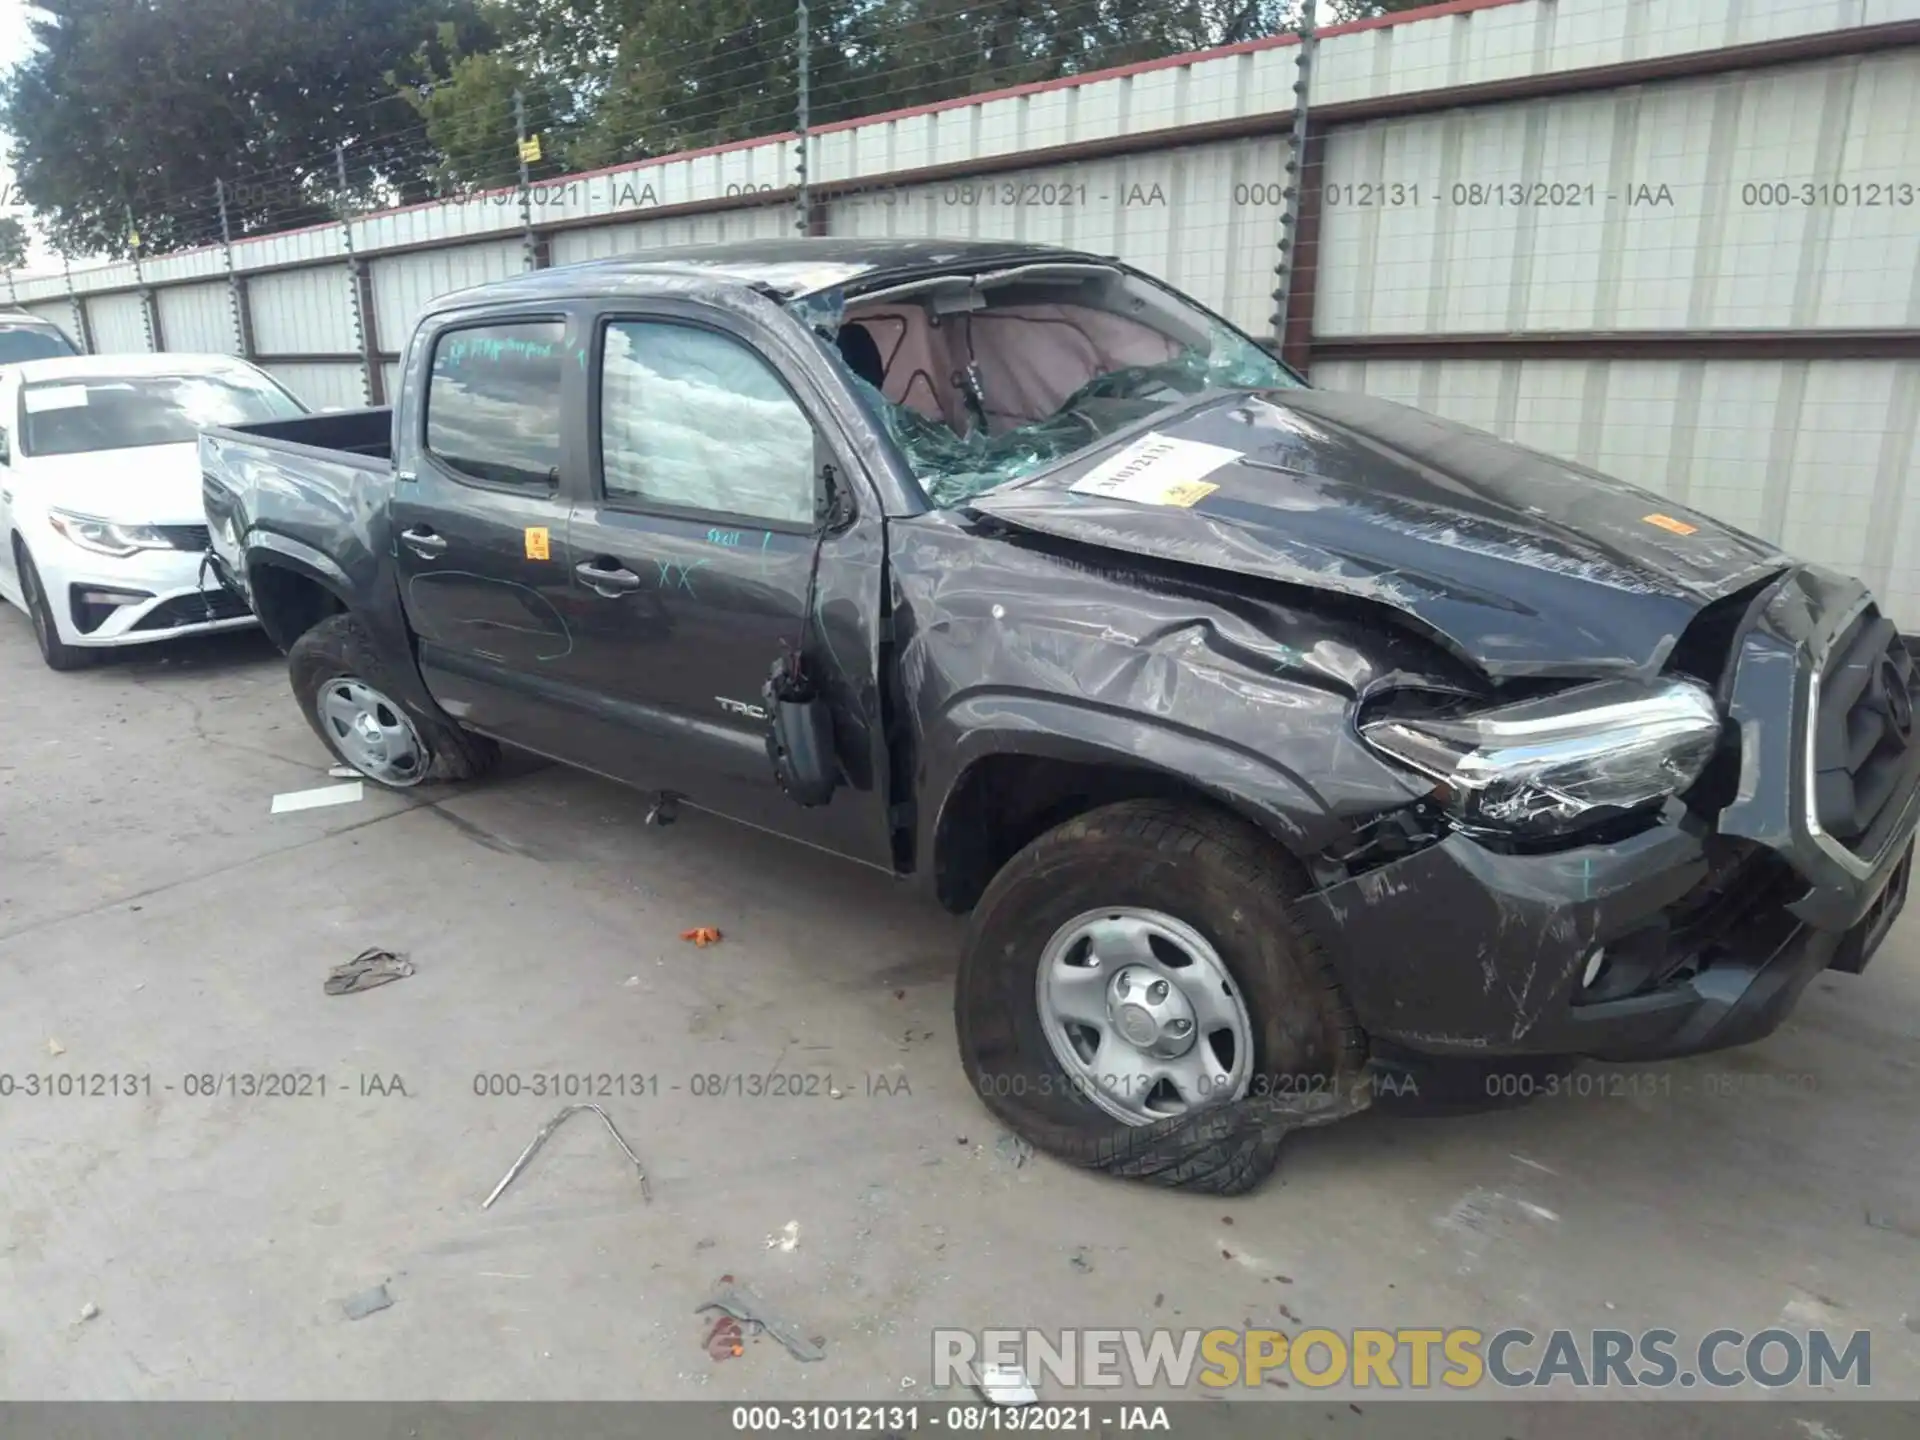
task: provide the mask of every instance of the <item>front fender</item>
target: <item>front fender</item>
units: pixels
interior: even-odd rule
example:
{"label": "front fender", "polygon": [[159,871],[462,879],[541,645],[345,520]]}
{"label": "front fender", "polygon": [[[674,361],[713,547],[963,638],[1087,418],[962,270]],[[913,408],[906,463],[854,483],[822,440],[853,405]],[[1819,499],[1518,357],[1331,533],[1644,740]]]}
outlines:
{"label": "front fender", "polygon": [[246,587],[250,599],[257,590],[253,573],[261,565],[273,565],[299,573],[331,592],[349,609],[357,609],[354,583],[341,566],[322,551],[289,537],[268,531],[254,530],[245,539],[246,569]]}
{"label": "front fender", "polygon": [[1009,754],[1157,772],[1206,794],[1251,820],[1302,858],[1321,851],[1348,830],[1316,786],[1272,757],[1172,721],[1112,709],[1081,699],[1013,691],[975,691],[949,706],[928,731],[926,752],[932,760],[922,792],[938,801],[922,808],[917,854],[936,858],[954,800],[970,767],[986,757]]}

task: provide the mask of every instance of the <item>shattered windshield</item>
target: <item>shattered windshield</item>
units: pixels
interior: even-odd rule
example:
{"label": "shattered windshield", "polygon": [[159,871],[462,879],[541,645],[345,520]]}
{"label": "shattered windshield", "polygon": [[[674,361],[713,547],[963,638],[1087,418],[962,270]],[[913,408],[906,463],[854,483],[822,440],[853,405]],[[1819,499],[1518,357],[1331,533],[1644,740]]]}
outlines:
{"label": "shattered windshield", "polygon": [[864,304],[832,292],[798,299],[790,308],[839,349],[857,391],[891,436],[934,505],[946,509],[1071,456],[1171,404],[1211,391],[1293,388],[1301,383],[1271,355],[1223,323],[1154,286],[1151,308],[1140,301],[1144,282],[1110,271],[1095,282],[1030,284],[972,299],[925,303],[916,296]]}

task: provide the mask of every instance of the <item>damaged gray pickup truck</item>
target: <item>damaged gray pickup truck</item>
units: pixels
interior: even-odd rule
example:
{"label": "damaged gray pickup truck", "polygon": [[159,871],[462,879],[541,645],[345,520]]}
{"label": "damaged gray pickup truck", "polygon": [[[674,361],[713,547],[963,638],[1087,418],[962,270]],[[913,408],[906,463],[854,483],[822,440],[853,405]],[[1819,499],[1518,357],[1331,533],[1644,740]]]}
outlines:
{"label": "damaged gray pickup truck", "polygon": [[1864,587],[1621,482],[1398,405],[1310,388],[1219,317],[1112,258],[1008,243],[792,240],[666,251],[532,273],[434,302],[408,345],[397,407],[206,432],[200,446],[216,566],[287,652],[298,704],[338,758],[389,787],[476,775],[509,743],[914,879],[971,923],[955,995],[960,1054],[985,1104],[1038,1146],[1086,1166],[1224,1192],[1258,1183],[1288,1126],[1345,1113],[1392,1066],[1671,1056],[1756,1040],[1777,1026],[1815,974],[1863,969],[1905,900],[1920,784],[1912,660]]}

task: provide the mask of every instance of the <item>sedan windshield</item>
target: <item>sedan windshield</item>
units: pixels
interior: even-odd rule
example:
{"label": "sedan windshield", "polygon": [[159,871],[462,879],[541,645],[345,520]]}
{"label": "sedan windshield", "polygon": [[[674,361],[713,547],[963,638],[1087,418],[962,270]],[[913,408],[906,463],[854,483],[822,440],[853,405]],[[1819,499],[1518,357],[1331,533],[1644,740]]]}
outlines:
{"label": "sedan windshield", "polygon": [[1097,263],[1040,263],[986,276],[949,275],[860,298],[825,292],[793,301],[790,308],[834,345],[859,394],[886,429],[934,505],[948,508],[1079,453],[1162,410],[1210,391],[1292,388],[1303,382],[1246,336],[1183,297],[1138,275]]}
{"label": "sedan windshield", "polygon": [[194,441],[200,429],[295,417],[305,412],[291,396],[267,379],[231,373],[220,375],[97,377],[32,384],[22,389],[22,450],[29,456],[64,455]]}
{"label": "sedan windshield", "polygon": [[0,366],[40,359],[70,356],[77,352],[62,333],[51,327],[17,325],[0,325]]}

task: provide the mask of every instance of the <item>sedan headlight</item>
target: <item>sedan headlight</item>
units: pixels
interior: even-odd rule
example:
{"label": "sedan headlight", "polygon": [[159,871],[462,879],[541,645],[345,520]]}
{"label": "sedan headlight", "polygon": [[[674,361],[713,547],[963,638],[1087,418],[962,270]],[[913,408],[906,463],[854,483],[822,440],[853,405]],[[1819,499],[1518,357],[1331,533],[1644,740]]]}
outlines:
{"label": "sedan headlight", "polygon": [[47,517],[52,528],[74,544],[93,552],[118,557],[126,557],[143,550],[157,550],[174,548],[164,535],[152,526],[122,524],[59,509],[50,509]]}
{"label": "sedan headlight", "polygon": [[1580,685],[1548,696],[1472,713],[1441,718],[1381,718],[1361,725],[1361,736],[1375,750],[1439,782],[1436,795],[1458,819],[1476,827],[1534,836],[1554,834],[1581,823],[1644,806],[1686,789],[1700,776],[1718,745],[1722,723],[1709,693],[1698,684],[1677,679],[1651,687],[1626,680]]}

